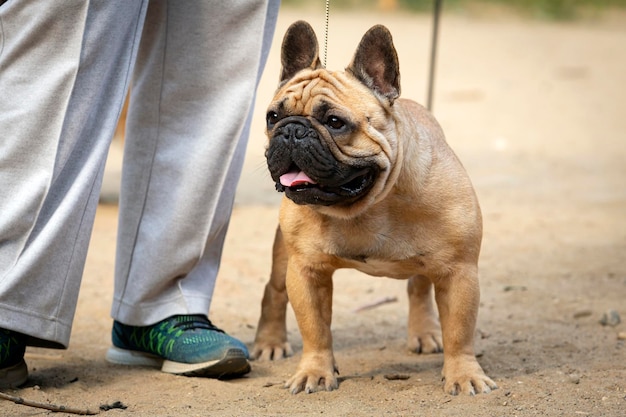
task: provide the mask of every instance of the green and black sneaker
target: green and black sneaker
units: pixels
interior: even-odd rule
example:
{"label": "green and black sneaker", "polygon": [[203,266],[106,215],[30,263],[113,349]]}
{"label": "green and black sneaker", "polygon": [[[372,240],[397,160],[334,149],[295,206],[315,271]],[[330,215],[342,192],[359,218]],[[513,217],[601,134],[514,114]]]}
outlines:
{"label": "green and black sneaker", "polygon": [[25,341],[26,337],[20,333],[15,332],[8,330],[0,329],[0,388],[15,388],[25,383],[28,377],[28,371],[27,366],[24,360],[24,356],[26,345]]}
{"label": "green and black sneaker", "polygon": [[250,372],[247,348],[244,344],[213,325],[205,315],[176,315],[150,326],[129,326],[114,320],[112,335],[113,346],[107,352],[106,359],[112,363],[126,365],[158,367],[164,372],[180,375],[227,379],[238,377]]}

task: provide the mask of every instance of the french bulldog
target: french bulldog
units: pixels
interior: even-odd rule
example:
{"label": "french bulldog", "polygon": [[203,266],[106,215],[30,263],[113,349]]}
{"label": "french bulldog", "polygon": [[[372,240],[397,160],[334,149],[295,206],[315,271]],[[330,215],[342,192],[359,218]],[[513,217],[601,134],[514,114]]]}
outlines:
{"label": "french bulldog", "polygon": [[286,306],[291,302],[302,338],[303,352],[296,372],[285,384],[292,393],[338,389],[331,331],[333,272],[341,268],[354,268],[367,274],[408,280],[408,346],[411,351],[422,353],[443,352],[444,390],[452,395],[486,393],[498,387],[483,371],[476,359],[473,344],[479,302],[478,261],[482,236],[482,219],[478,201],[466,171],[446,142],[441,128],[432,115],[416,102],[400,98],[399,60],[388,29],[380,25],[372,27],[363,37],[350,64],[344,71],[329,71],[320,64],[316,35],[308,23],[299,20],[288,28],[282,44],[280,84],[267,111],[267,166],[278,191],[284,192],[274,244],[271,277],[265,288],[260,318],[251,357],[260,360],[278,359],[293,354],[286,332]]}

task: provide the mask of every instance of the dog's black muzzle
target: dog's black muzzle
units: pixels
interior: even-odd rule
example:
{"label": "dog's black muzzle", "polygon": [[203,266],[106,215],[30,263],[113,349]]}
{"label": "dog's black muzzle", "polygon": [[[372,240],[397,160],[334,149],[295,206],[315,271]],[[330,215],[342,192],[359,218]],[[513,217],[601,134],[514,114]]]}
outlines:
{"label": "dog's black muzzle", "polygon": [[[287,197],[298,204],[328,205],[352,203],[367,193],[373,184],[379,169],[369,161],[355,159],[353,164],[349,165],[339,161],[334,157],[327,143],[307,118],[299,116],[291,116],[283,119],[275,125],[271,131],[271,138],[266,154],[267,163],[272,178],[275,182],[277,190],[286,193]],[[289,185],[281,184],[281,176],[287,173],[301,171],[309,177],[312,181]]]}

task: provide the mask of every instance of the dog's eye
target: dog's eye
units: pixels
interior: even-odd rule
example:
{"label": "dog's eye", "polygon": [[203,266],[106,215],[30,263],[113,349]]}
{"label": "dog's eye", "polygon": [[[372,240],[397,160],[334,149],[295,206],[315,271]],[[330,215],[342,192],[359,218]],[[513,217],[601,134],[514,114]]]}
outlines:
{"label": "dog's eye", "polygon": [[279,121],[279,116],[276,112],[272,111],[271,111],[267,113],[266,117],[266,121],[268,125],[272,125]]}
{"label": "dog's eye", "polygon": [[329,116],[326,122],[326,125],[331,128],[335,130],[339,130],[345,126],[345,122],[341,119],[339,117],[333,116]]}

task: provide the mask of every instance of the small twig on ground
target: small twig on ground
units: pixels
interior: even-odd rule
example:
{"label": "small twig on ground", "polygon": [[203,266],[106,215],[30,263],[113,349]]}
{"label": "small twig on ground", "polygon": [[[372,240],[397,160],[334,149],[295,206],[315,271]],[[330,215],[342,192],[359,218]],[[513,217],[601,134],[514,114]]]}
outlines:
{"label": "small twig on ground", "polygon": [[371,303],[363,305],[354,310],[355,313],[370,309],[372,309],[388,303],[397,302],[397,297],[393,296],[388,296],[390,297],[385,297]]}
{"label": "small twig on ground", "polygon": [[284,382],[271,382],[271,381],[263,384],[263,388],[267,388],[278,385],[284,385]]}
{"label": "small twig on ground", "polygon": [[0,398],[5,400],[14,402],[15,404],[44,409],[55,412],[61,412],[80,415],[94,415],[99,414],[99,411],[94,411],[77,409],[69,407],[62,406],[51,404],[47,404],[41,403],[10,395],[0,391]]}

